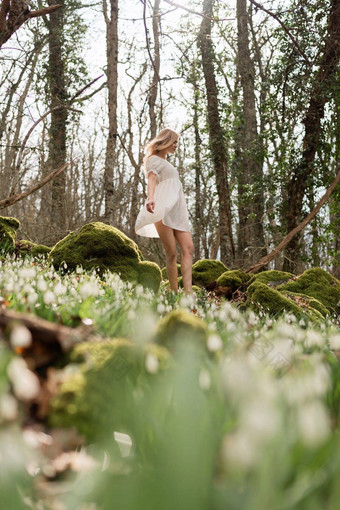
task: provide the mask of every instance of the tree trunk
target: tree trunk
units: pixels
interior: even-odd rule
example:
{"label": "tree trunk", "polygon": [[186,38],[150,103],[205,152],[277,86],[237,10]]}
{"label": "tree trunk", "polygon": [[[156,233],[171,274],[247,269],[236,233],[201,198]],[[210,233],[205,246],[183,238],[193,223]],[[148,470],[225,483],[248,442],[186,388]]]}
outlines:
{"label": "tree trunk", "polygon": [[[52,109],[59,105],[67,102],[67,96],[65,80],[65,66],[63,53],[64,31],[64,9],[62,8],[51,14],[49,25],[49,64],[48,73],[50,93],[50,108]],[[68,112],[66,108],[58,108],[51,111],[51,121],[49,133],[49,151],[48,166],[49,170],[61,167],[65,165],[67,157],[66,150],[66,125]],[[49,242],[55,242],[61,239],[66,233],[67,228],[66,223],[66,175],[64,171],[52,182],[51,195],[51,234]],[[49,0],[50,5],[56,4],[57,0]]]}
{"label": "tree trunk", "polygon": [[243,134],[240,145],[242,166],[238,173],[239,234],[239,258],[243,267],[252,264],[261,257],[266,255],[265,241],[262,221],[264,213],[263,174],[263,148],[258,135],[255,99],[255,68],[250,52],[247,4],[247,0],[237,0],[238,46],[238,58],[237,62],[243,94]]}
{"label": "tree trunk", "polygon": [[[303,150],[301,160],[293,171],[292,175],[287,187],[289,199],[289,208],[287,208],[286,220],[288,232],[292,230],[301,222],[303,202],[308,184],[308,179],[313,170],[313,165],[316,153],[319,145],[322,129],[321,122],[324,116],[325,108],[334,77],[338,70],[338,66],[340,58],[340,0],[332,0],[327,35],[323,54],[320,60],[319,69],[316,75],[307,112],[304,120],[305,132],[304,130]],[[299,236],[295,236],[287,248],[283,270],[290,271],[294,271],[299,254]]]}
{"label": "tree trunk", "polygon": [[219,201],[219,236],[218,234],[221,256],[221,260],[228,266],[233,266],[233,262],[235,257],[235,253],[232,232],[230,195],[228,179],[228,166],[224,136],[220,118],[218,100],[218,93],[215,75],[214,62],[214,52],[211,40],[211,23],[213,0],[203,0],[203,15],[198,40],[198,44],[201,52],[203,72],[204,73],[208,110],[209,139]]}
{"label": "tree trunk", "polygon": [[151,140],[155,137],[157,133],[157,124],[156,105],[158,89],[160,66],[160,42],[159,38],[160,26],[160,15],[159,10],[160,4],[160,0],[155,0],[153,10],[152,24],[153,26],[154,52],[152,63],[154,72],[152,82],[150,88],[148,99],[150,120],[150,128]]}
{"label": "tree trunk", "polygon": [[106,151],[104,179],[105,201],[105,209],[104,216],[106,221],[111,224],[115,222],[115,209],[114,198],[115,194],[114,183],[114,172],[117,166],[117,132],[118,128],[117,115],[118,68],[118,0],[110,0],[109,9],[107,4],[107,0],[103,0],[103,9],[106,26],[107,44],[107,72],[108,94],[108,108],[109,126]]}

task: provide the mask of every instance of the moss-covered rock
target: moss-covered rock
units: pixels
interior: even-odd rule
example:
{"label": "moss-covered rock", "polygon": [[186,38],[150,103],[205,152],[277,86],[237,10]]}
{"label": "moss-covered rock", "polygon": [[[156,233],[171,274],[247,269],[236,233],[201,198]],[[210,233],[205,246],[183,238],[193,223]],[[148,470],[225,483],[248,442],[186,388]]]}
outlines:
{"label": "moss-covered rock", "polygon": [[320,312],[323,317],[327,317],[330,313],[329,311],[321,302],[314,298],[301,293],[297,293],[288,291],[282,291],[283,295],[293,300],[296,304],[304,309],[311,308]]}
{"label": "moss-covered rock", "polygon": [[272,286],[277,286],[293,278],[295,276],[291,273],[282,271],[274,270],[270,270],[268,271],[264,271],[254,275],[250,280],[248,284],[252,284],[255,280],[265,284],[269,284]]}
{"label": "moss-covered rock", "polygon": [[295,280],[279,286],[278,290],[305,294],[306,295],[314,298],[321,302],[328,310],[339,313],[340,309],[340,281],[338,280],[327,272],[320,268],[312,268],[307,270]]}
{"label": "moss-covered rock", "polygon": [[205,322],[194,315],[180,309],[172,311],[159,321],[155,337],[156,342],[167,347],[172,351],[176,349],[179,346],[194,342],[195,344],[205,348],[208,335],[208,331]]}
{"label": "moss-covered rock", "polygon": [[20,226],[20,222],[16,218],[10,217],[6,217],[0,216],[0,251],[13,251],[15,247],[16,236],[17,234],[16,232]]}
{"label": "moss-covered rock", "polygon": [[228,271],[228,268],[220,261],[208,259],[202,259],[193,264],[192,273],[192,280],[194,285],[201,287],[205,287],[218,279],[224,272]]}
{"label": "moss-covered rock", "polygon": [[290,299],[277,290],[270,287],[259,281],[254,281],[247,290],[247,304],[250,304],[252,309],[256,311],[262,310],[266,313],[277,315],[284,313],[291,313],[298,316],[305,314],[312,320],[318,320],[323,319],[322,314],[315,309],[311,307],[305,309],[298,305],[291,299]]}
{"label": "moss-covered rock", "polygon": [[217,280],[217,283],[220,288],[229,289],[227,293],[233,293],[245,283],[251,279],[246,273],[241,270],[232,270],[224,272]]}
{"label": "moss-covered rock", "polygon": [[[131,429],[138,404],[138,395],[148,391],[148,381],[158,376],[168,368],[171,358],[169,352],[163,347],[151,344],[141,348],[126,339],[116,339],[100,342],[85,342],[76,347],[71,355],[74,368],[61,384],[58,394],[52,399],[49,420],[50,426],[61,427],[75,427],[91,441],[103,437],[111,437],[114,430],[127,430]],[[157,368],[157,373],[153,373],[148,364],[148,356],[152,358],[153,363],[150,367]]]}
{"label": "moss-covered rock", "polygon": [[78,230],[71,233],[55,245],[50,254],[50,258],[54,265],[58,267],[65,261],[69,269],[75,269],[77,265],[87,269],[98,268],[101,274],[106,270],[119,274],[123,280],[138,283],[155,291],[158,291],[161,279],[161,271],[156,263],[145,261],[136,243],[127,237],[124,233],[113,227],[100,222],[94,222],[84,226]]}
{"label": "moss-covered rock", "polygon": [[24,256],[30,254],[34,256],[39,255],[48,256],[52,248],[50,247],[44,246],[46,245],[37,244],[28,240],[21,240],[17,242],[16,243],[15,250],[18,255],[22,255]]}

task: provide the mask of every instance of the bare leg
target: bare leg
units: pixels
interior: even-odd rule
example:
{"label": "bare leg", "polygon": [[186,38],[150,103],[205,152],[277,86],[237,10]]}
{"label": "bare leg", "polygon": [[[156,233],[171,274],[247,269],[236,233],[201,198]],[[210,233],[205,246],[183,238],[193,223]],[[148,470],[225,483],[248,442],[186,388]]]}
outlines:
{"label": "bare leg", "polygon": [[181,266],[183,282],[184,289],[187,294],[192,294],[192,265],[193,251],[194,249],[191,234],[183,231],[175,230],[175,237],[180,246],[181,250]]}
{"label": "bare leg", "polygon": [[165,251],[166,257],[166,269],[171,289],[176,292],[178,291],[178,279],[177,262],[176,243],[175,232],[172,228],[165,225],[161,221],[154,223]]}

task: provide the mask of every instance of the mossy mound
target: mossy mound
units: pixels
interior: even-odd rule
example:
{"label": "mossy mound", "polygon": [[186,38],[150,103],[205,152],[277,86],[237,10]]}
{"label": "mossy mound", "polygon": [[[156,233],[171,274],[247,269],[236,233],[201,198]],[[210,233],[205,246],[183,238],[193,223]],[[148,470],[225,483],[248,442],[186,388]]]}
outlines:
{"label": "mossy mound", "polygon": [[[138,405],[138,395],[149,390],[148,381],[152,378],[158,377],[168,368],[171,358],[169,353],[164,347],[148,344],[141,349],[125,338],[99,342],[85,342],[76,347],[70,356],[75,368],[60,386],[58,394],[52,399],[49,420],[50,425],[56,427],[75,427],[91,441],[111,437],[114,430],[126,430],[132,433],[133,421]],[[147,369],[147,358],[150,354],[153,359],[153,367],[157,365],[157,373],[151,373]]]}
{"label": "mossy mound", "polygon": [[232,271],[227,271],[222,274],[217,280],[218,286],[222,288],[229,289],[229,293],[235,292],[239,288],[245,283],[246,283],[251,279],[248,275],[241,270],[230,270]]}
{"label": "mossy mound", "polygon": [[274,270],[270,270],[268,271],[264,271],[253,276],[249,282],[251,285],[254,281],[258,281],[265,284],[269,284],[272,286],[277,286],[289,280],[295,276],[291,273],[282,271]]}
{"label": "mossy mound", "polygon": [[284,291],[288,291],[296,293],[301,293],[314,298],[321,302],[328,310],[339,313],[340,309],[340,281],[338,280],[327,272],[320,268],[312,268],[307,270],[295,280],[279,286],[277,290]]}
{"label": "mossy mound", "polygon": [[299,306],[305,309],[308,308],[312,308],[317,311],[321,313],[323,317],[327,317],[330,313],[329,311],[321,302],[314,298],[301,293],[297,293],[288,291],[282,291],[283,295],[291,299]]}
{"label": "mossy mound", "polygon": [[270,287],[259,281],[256,281],[251,284],[247,290],[247,294],[248,298],[247,303],[250,301],[252,309],[257,312],[261,309],[264,313],[268,313],[271,315],[278,315],[284,313],[291,313],[298,316],[305,314],[312,320],[318,320],[323,319],[323,315],[318,311],[311,307],[304,309],[300,306],[277,290]]}
{"label": "mossy mound", "polygon": [[210,284],[217,280],[223,273],[229,270],[222,262],[216,260],[206,259],[202,259],[193,264],[192,273],[192,280],[194,285],[201,287],[205,287]]}
{"label": "mossy mound", "polygon": [[30,254],[34,256],[40,255],[47,256],[48,256],[52,249],[51,247],[48,247],[44,245],[38,244],[35,243],[28,240],[21,240],[16,243],[15,251],[16,250],[17,255],[22,255],[24,256]]}
{"label": "mossy mound", "polygon": [[[166,280],[168,279],[166,269],[166,267],[161,268],[162,280]],[[178,276],[182,276],[181,271],[181,266],[178,262],[177,265]]]}
{"label": "mossy mound", "polygon": [[16,218],[10,217],[6,217],[0,216],[0,251],[13,251],[15,247],[16,236],[17,234],[16,232],[20,226],[20,222]]}
{"label": "mossy mound", "polygon": [[142,255],[135,242],[128,238],[124,233],[113,227],[100,222],[94,222],[84,226],[78,230],[71,233],[55,245],[50,254],[50,258],[54,265],[58,267],[65,261],[69,269],[75,269],[77,265],[87,269],[98,268],[101,274],[106,270],[119,274],[123,280],[141,284],[157,292],[161,281],[161,272],[157,264],[152,262],[144,261]]}
{"label": "mossy mound", "polygon": [[193,342],[197,345],[205,348],[208,335],[207,327],[204,321],[184,310],[174,310],[161,319],[158,324],[155,339],[156,342],[167,347],[172,351],[181,346],[192,344]]}

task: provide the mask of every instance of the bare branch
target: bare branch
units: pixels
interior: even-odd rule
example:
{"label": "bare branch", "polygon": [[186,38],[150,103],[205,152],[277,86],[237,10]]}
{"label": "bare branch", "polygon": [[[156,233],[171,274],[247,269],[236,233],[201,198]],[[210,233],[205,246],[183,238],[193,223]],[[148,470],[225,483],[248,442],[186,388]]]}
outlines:
{"label": "bare branch", "polygon": [[50,173],[43,179],[37,183],[29,187],[26,191],[19,194],[12,195],[1,201],[0,202],[0,210],[4,209],[25,198],[31,194],[44,186],[54,178],[63,172],[69,165],[67,162],[66,164]]}
{"label": "bare branch", "polygon": [[291,40],[296,48],[307,64],[311,66],[312,64],[305,53],[304,53],[296,39],[287,27],[279,17],[279,16],[271,11],[270,11],[260,4],[254,0],[250,0],[251,3],[256,7],[275,19],[280,24]]}
{"label": "bare branch", "polygon": [[211,21],[221,22],[222,21],[231,21],[237,19],[235,18],[228,18],[220,19],[208,16],[203,13],[200,13],[176,3],[171,0],[165,0],[163,1],[174,7],[184,10],[189,13],[194,14],[207,19]]}

